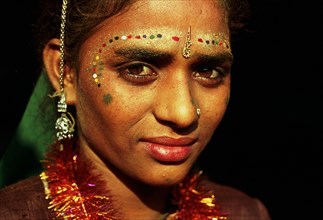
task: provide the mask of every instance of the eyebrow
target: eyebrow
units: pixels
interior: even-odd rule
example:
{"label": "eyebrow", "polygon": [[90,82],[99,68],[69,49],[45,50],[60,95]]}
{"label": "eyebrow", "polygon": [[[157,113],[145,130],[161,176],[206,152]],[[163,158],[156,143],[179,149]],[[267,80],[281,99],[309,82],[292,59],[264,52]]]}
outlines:
{"label": "eyebrow", "polygon": [[[113,49],[117,59],[118,58],[130,60],[138,60],[153,64],[159,66],[165,66],[170,63],[175,59],[175,55],[166,52],[162,52],[158,50],[149,49],[145,48],[139,48],[135,47],[137,48],[121,48]],[[194,62],[211,63],[221,63],[230,62],[232,63],[234,58],[231,52],[219,52],[221,53],[210,54],[212,55],[206,54],[197,53],[191,58]]]}
{"label": "eyebrow", "polygon": [[218,53],[213,55],[200,54],[196,54],[198,61],[208,63],[221,63],[230,62],[232,63],[234,59],[233,54],[229,52],[220,52],[222,53]]}
{"label": "eyebrow", "polygon": [[174,55],[173,55],[169,53],[163,52],[156,50],[149,49],[143,48],[121,48],[117,49],[114,49],[114,52],[117,57],[122,57],[129,60],[138,60],[160,66],[164,66],[170,63],[174,60]]}

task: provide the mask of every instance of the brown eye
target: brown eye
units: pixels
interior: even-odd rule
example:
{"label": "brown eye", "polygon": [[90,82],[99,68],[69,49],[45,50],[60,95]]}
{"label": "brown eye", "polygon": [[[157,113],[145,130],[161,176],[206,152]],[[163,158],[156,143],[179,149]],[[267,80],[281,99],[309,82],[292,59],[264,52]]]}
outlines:
{"label": "brown eye", "polygon": [[152,68],[151,68],[146,65],[139,63],[135,63],[137,64],[131,64],[121,68],[118,71],[121,77],[130,82],[135,83],[141,84],[148,83],[155,80],[157,77],[157,73],[152,70]]}
{"label": "brown eye", "polygon": [[203,68],[199,70],[195,72],[194,71],[194,76],[197,77],[201,77],[209,79],[213,79],[217,78],[220,74],[219,71],[216,70],[211,68]]}
{"label": "brown eye", "polygon": [[139,64],[135,64],[137,65],[133,65],[124,69],[125,72],[127,72],[127,74],[130,74],[138,76],[147,76],[154,75],[154,73],[149,67]]}
{"label": "brown eye", "polygon": [[206,67],[202,67],[193,72],[193,76],[201,85],[206,86],[215,86],[222,82],[222,81],[225,76],[225,75],[222,70],[220,70],[221,68]]}

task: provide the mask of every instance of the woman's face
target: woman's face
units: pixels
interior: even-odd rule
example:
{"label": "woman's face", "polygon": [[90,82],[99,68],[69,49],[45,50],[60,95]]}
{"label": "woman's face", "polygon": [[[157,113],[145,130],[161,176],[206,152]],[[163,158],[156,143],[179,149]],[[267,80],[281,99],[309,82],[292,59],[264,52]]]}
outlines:
{"label": "woman's face", "polygon": [[[232,56],[229,44],[229,33],[226,21],[222,13],[213,1],[171,1],[143,0],[135,3],[127,10],[105,21],[82,45],[79,58],[80,68],[77,81],[77,100],[76,104],[81,148],[88,148],[101,158],[95,161],[102,161],[115,170],[142,182],[154,185],[169,185],[180,181],[188,172],[208,142],[223,116],[228,103],[230,87],[230,71]],[[191,50],[188,58],[183,57],[183,50],[190,39],[192,45],[185,48]],[[200,117],[196,112],[200,108]]]}

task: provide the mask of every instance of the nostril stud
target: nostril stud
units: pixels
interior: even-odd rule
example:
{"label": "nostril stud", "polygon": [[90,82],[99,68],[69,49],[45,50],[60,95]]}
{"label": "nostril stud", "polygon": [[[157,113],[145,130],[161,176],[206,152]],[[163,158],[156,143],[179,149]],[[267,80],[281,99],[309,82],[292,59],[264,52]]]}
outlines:
{"label": "nostril stud", "polygon": [[196,109],[197,115],[199,117],[200,117],[201,111],[201,109],[199,108]]}

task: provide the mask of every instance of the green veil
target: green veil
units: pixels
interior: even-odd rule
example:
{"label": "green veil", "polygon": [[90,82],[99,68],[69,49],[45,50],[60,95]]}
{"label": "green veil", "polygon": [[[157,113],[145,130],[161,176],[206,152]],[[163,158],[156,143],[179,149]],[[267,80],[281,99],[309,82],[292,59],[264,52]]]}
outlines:
{"label": "green veil", "polygon": [[38,79],[19,124],[12,139],[6,149],[0,161],[0,187],[3,187],[33,175],[38,175],[41,170],[41,165],[40,161],[44,156],[47,147],[53,143],[56,137],[55,132],[56,110],[56,100],[48,97],[48,94],[52,94],[54,90],[51,85],[45,71],[42,71]]}

